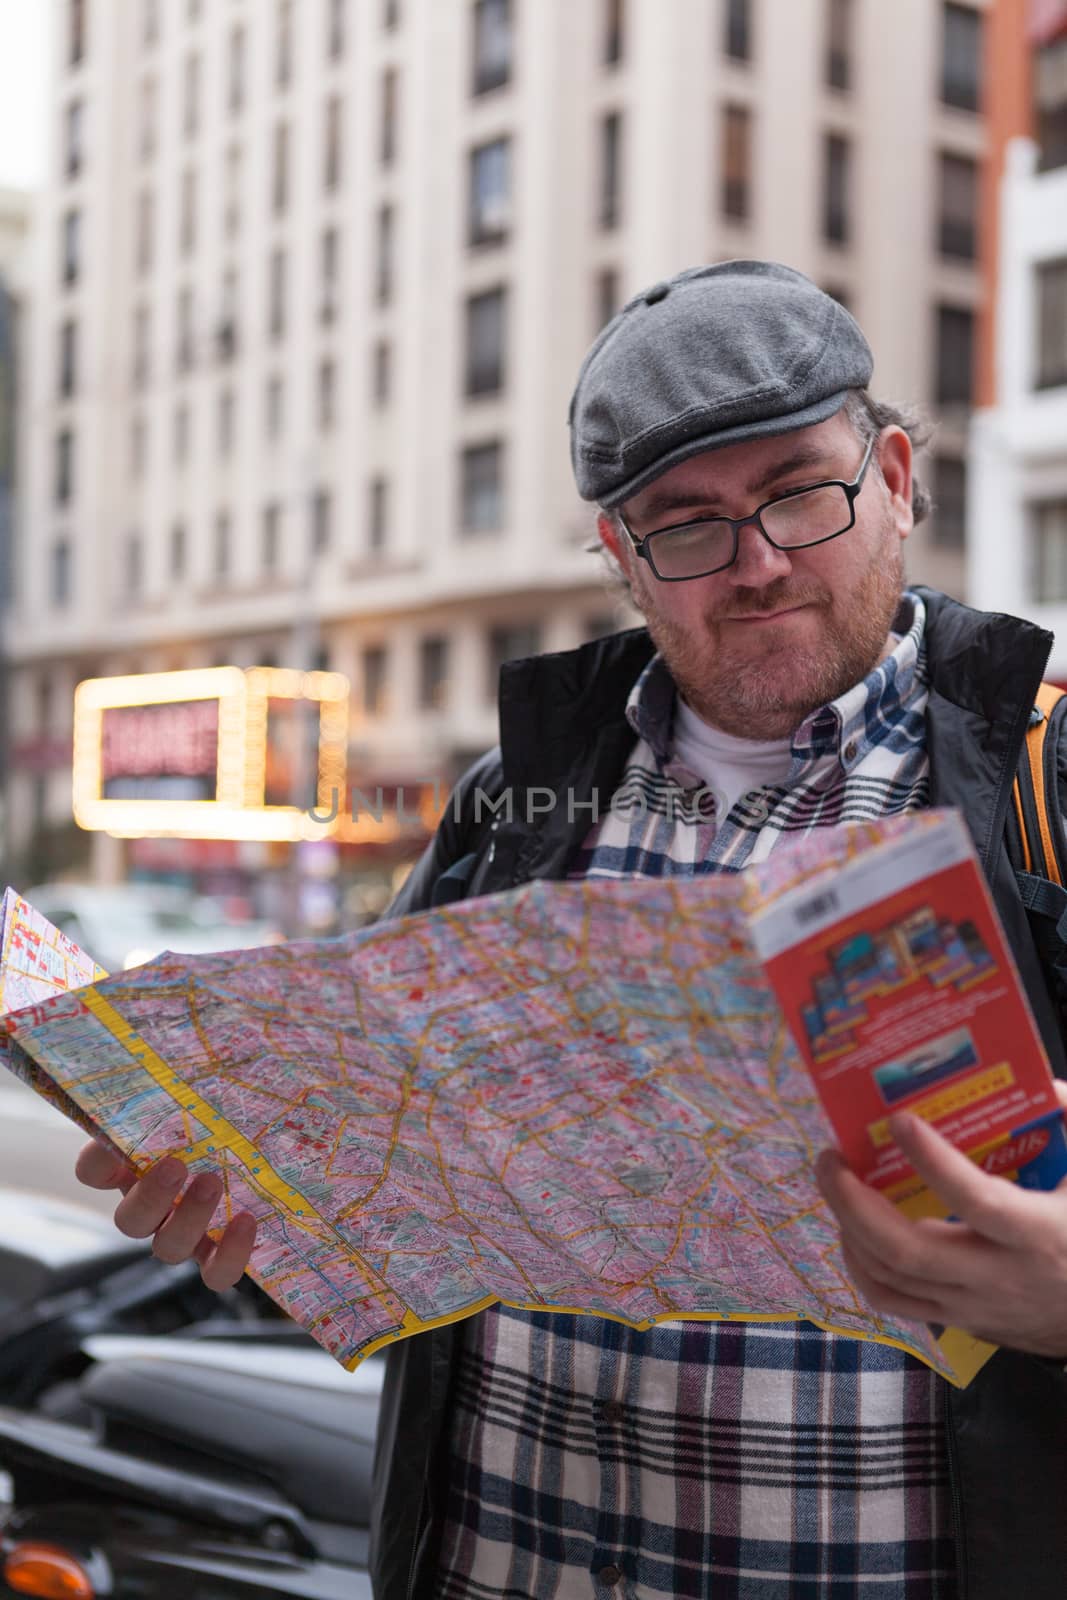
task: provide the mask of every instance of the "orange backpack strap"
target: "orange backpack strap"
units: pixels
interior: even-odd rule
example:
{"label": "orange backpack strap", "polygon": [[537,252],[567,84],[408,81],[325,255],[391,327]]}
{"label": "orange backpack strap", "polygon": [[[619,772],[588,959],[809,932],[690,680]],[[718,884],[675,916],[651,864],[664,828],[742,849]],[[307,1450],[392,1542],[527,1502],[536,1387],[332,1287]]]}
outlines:
{"label": "orange backpack strap", "polygon": [[[1059,725],[1067,708],[1065,691],[1049,683],[1041,683],[1013,787],[1013,807],[1021,845],[1022,865],[1025,872],[1063,887],[1067,879],[1067,844],[1064,840],[1064,824],[1058,813],[1057,753]],[[1058,737],[1048,738],[1054,727]]]}

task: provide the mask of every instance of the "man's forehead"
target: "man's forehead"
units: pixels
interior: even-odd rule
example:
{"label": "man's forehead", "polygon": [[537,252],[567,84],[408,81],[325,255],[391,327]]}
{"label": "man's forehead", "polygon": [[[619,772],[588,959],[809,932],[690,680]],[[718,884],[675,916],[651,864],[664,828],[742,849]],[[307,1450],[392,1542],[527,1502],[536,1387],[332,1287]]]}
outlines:
{"label": "man's forehead", "polygon": [[658,477],[623,508],[626,515],[645,520],[656,518],[673,510],[726,497],[758,495],[794,471],[832,475],[838,471],[841,449],[851,436],[849,425],[839,416],[822,423],[777,436],[711,450],[681,463]]}

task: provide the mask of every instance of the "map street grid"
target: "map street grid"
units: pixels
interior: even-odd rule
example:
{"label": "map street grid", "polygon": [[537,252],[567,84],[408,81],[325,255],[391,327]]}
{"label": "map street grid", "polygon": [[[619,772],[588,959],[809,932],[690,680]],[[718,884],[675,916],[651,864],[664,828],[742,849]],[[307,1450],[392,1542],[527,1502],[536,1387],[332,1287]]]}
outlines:
{"label": "map street grid", "polygon": [[214,1226],[247,1209],[259,1222],[250,1275],[347,1368],[396,1339],[495,1304],[598,1313],[642,1327],[683,1317],[806,1318],[824,1327],[900,1345],[955,1382],[960,1379],[929,1328],[879,1317],[848,1281],[835,1226],[814,1185],[814,1157],[834,1137],[751,944],[749,913],[805,880],[935,819],[911,818],[828,831],[743,874],[677,879],[541,883],[377,925],[345,938],[203,957],[164,955],[142,968],[59,995],[7,1019],[11,1067],[35,1087],[46,1085],[141,1168],[178,1153],[191,1171],[218,1169],[226,1186]]}

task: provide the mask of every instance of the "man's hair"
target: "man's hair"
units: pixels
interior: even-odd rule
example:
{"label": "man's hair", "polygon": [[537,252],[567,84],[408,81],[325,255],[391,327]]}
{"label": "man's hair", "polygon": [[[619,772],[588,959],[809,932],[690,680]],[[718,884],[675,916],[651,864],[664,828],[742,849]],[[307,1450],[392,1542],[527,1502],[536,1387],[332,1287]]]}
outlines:
{"label": "man's hair", "polygon": [[[899,427],[907,435],[916,454],[928,443],[934,431],[934,426],[919,407],[875,400],[866,389],[851,389],[848,394],[842,411],[862,445],[866,446],[871,438],[891,426]],[[624,572],[618,569],[596,537],[584,547],[590,553],[600,552],[605,558],[605,585],[618,598],[631,598],[630,585]],[[912,515],[916,526],[928,515],[933,506],[932,495],[913,471],[912,484]],[[600,506],[597,513],[607,517],[621,534],[621,527],[616,510]],[[877,461],[872,461],[872,469],[878,471]]]}
{"label": "man's hair", "polygon": [[[916,454],[929,442],[934,430],[933,426],[918,407],[874,400],[866,389],[849,390],[843,411],[864,447],[872,437],[891,426],[896,426],[906,433]],[[930,492],[913,471],[912,484],[912,509],[914,524],[920,523],[932,509],[933,503]],[[877,471],[877,461],[871,463]]]}

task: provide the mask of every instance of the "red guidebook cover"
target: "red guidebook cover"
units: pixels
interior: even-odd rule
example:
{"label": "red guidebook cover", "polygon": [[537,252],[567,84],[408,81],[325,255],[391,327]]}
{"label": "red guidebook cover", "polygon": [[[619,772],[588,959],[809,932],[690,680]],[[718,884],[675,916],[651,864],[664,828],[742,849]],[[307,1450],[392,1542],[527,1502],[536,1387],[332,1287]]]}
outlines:
{"label": "red guidebook cover", "polygon": [[754,920],[754,934],[772,986],[851,1168],[911,1211],[938,1210],[889,1134],[888,1118],[899,1109],[921,1116],[983,1167],[1032,1188],[1052,1188],[1067,1171],[1067,1137],[1047,1058],[969,835],[959,815],[948,813],[916,837],[888,842],[829,874],[820,874],[763,909]]}

